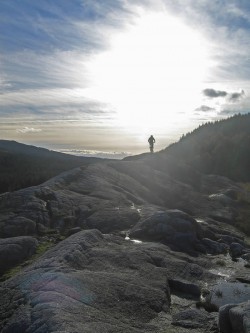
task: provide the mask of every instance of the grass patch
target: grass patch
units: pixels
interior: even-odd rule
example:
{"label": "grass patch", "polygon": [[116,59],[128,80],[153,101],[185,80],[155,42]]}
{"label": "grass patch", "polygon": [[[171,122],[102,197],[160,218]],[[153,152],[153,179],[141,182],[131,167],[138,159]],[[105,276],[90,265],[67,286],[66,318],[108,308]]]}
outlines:
{"label": "grass patch", "polygon": [[43,254],[54,245],[53,243],[49,241],[45,241],[45,242],[40,243],[37,248],[35,254],[29,259],[31,260],[35,259]]}
{"label": "grass patch", "polygon": [[0,277],[0,282],[2,282],[14,276],[20,272],[22,268],[22,266],[20,265],[16,266],[15,267],[8,270]]}

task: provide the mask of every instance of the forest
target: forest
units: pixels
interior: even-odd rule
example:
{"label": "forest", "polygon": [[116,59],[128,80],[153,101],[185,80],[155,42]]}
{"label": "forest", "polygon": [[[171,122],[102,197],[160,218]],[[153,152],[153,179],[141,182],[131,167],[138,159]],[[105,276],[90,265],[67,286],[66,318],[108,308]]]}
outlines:
{"label": "forest", "polygon": [[242,115],[238,114],[228,119],[206,123],[200,126],[192,132],[182,136],[179,142],[173,144],[166,148],[163,152],[175,157],[181,162],[188,165],[198,172],[208,174],[215,174],[227,177],[235,181],[242,182],[250,182],[250,114]]}
{"label": "forest", "polygon": [[100,161],[98,158],[90,158],[73,156],[52,151],[42,148],[22,144],[14,141],[0,140],[0,193],[9,192],[28,187],[38,185],[55,176],[65,171],[88,164]]}

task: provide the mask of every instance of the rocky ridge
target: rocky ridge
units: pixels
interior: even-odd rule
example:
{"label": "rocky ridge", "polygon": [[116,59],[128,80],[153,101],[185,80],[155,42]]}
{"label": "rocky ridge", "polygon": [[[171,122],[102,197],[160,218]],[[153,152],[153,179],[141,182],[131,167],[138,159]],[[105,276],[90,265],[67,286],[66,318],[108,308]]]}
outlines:
{"label": "rocky ridge", "polygon": [[[137,160],[109,162],[85,166],[64,173],[39,186],[31,187],[11,193],[0,195],[0,250],[2,281],[8,269],[22,263],[21,270],[1,283],[0,324],[1,332],[131,332],[218,332],[236,332],[235,315],[242,328],[240,332],[250,332],[248,296],[250,251],[244,235],[233,226],[242,203],[237,199],[244,190],[240,185],[224,177],[200,174],[169,159],[163,154],[153,154]],[[31,257],[38,247],[45,242],[52,244],[51,248],[38,258]],[[24,264],[27,258],[31,258],[28,265]],[[230,292],[226,290],[231,283]]]}

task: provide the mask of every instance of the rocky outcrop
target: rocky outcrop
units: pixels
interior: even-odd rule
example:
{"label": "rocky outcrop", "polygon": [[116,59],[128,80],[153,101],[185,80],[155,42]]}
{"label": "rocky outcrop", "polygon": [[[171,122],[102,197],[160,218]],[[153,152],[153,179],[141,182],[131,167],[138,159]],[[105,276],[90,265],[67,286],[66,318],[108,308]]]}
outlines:
{"label": "rocky outcrop", "polygon": [[206,249],[206,252],[210,254],[218,254],[227,253],[227,252],[229,248],[227,244],[217,242],[207,238],[203,238],[202,241],[202,242]]}
{"label": "rocky outcrop", "polygon": [[134,238],[138,238],[144,240],[154,241],[158,241],[168,245],[173,249],[181,251],[188,253],[192,252],[194,253],[199,243],[197,236],[199,232],[200,227],[196,220],[191,217],[187,214],[179,210],[168,210],[166,211],[158,211],[154,212],[151,216],[145,219],[141,219],[130,231],[130,237]]}
{"label": "rocky outcrop", "polygon": [[[71,236],[50,250],[37,261],[15,277],[1,284],[0,313],[0,329],[2,333],[23,332],[116,332],[159,332],[161,325],[160,316],[168,315],[171,304],[171,294],[169,284],[169,278],[182,275],[187,280],[199,282],[202,276],[213,277],[200,266],[199,279],[192,274],[194,263],[190,257],[188,264],[184,255],[179,258],[165,246],[157,243],[135,243],[113,235],[103,235],[98,230],[81,231]],[[194,326],[200,326],[201,320],[204,316],[203,312],[196,311],[196,322]],[[184,315],[173,318],[173,322],[177,325],[183,322]],[[203,325],[204,331],[207,327],[204,321]]]}
{"label": "rocky outcrop", "polygon": [[[237,194],[240,190],[240,186],[223,177],[215,176],[203,176],[189,169],[184,173],[185,165],[178,169],[175,177],[175,165],[162,154],[145,160],[107,162],[71,170],[40,185],[0,196],[0,240],[4,244],[1,264],[4,270],[28,258],[35,250],[38,241],[52,238],[57,242],[64,237],[68,238],[51,249],[29,266],[25,265],[20,272],[0,285],[0,330],[5,333],[16,332],[127,332],[156,332],[173,331],[188,332],[195,329],[200,333],[212,331],[216,332],[216,316],[196,307],[196,303],[209,310],[219,311],[220,307],[233,301],[214,287],[218,279],[230,277],[231,272],[223,272],[221,266],[227,265],[230,255],[224,257],[225,252],[229,251],[236,264],[239,256],[247,259],[249,251],[242,234],[233,227],[238,207]],[[206,307],[202,302],[205,289],[208,296]],[[250,284],[245,275],[240,277],[242,284]],[[12,253],[6,254],[7,249],[14,249]],[[244,321],[249,311],[246,306]],[[237,287],[236,279],[231,282]],[[243,264],[240,269],[248,269]]]}
{"label": "rocky outcrop", "polygon": [[8,222],[3,224],[2,230],[2,234],[6,237],[13,237],[27,235],[34,235],[36,232],[36,223],[32,220],[28,218],[21,216],[16,215],[10,216],[12,215],[11,213],[8,219]]}
{"label": "rocky outcrop", "polygon": [[[220,200],[212,200],[208,197],[212,194],[207,192],[210,181],[213,190],[214,178],[207,177],[201,180],[207,184],[201,187],[202,191],[170,176],[164,167],[168,160],[163,156],[158,157],[157,163],[150,160],[146,163],[142,161],[129,161],[103,163],[87,166],[82,169],[75,169],[58,176],[39,186],[26,189],[11,193],[7,193],[0,196],[0,237],[4,238],[25,235],[41,235],[52,229],[66,235],[68,230],[77,227],[84,229],[97,228],[103,232],[125,231],[132,228],[143,219],[149,218],[153,212],[176,209],[186,213],[190,216],[194,216],[206,218],[210,216],[215,220],[221,222],[232,222],[235,215],[235,200],[231,199],[225,203]],[[215,190],[225,191],[233,188],[233,183],[224,179],[220,184],[217,177],[218,184]],[[193,238],[193,230],[190,229],[189,239]],[[142,217],[141,210],[149,213]],[[185,238],[187,238],[187,230],[184,230]]]}
{"label": "rocky outcrop", "polygon": [[220,332],[223,333],[240,332],[245,333],[249,333],[250,331],[250,303],[249,301],[244,303],[238,304],[227,304],[220,308],[219,313],[219,324]]}

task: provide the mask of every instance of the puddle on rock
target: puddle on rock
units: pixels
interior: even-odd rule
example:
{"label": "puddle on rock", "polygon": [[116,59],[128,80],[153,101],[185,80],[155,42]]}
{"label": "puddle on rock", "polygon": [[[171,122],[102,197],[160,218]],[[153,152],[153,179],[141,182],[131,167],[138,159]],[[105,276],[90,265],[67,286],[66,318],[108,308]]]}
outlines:
{"label": "puddle on rock", "polygon": [[131,238],[127,235],[125,238],[125,240],[127,240],[137,244],[141,244],[142,242],[142,241],[134,239],[129,239]]}
{"label": "puddle on rock", "polygon": [[237,304],[248,301],[250,298],[250,285],[248,284],[237,282],[224,282],[226,281],[219,283],[213,287],[210,294],[206,300],[208,302],[212,305],[218,308],[226,304]]}

